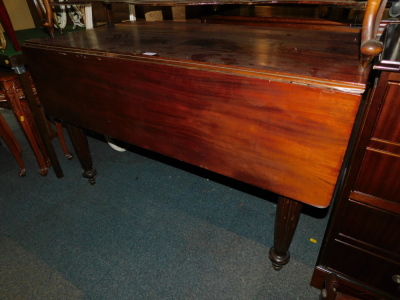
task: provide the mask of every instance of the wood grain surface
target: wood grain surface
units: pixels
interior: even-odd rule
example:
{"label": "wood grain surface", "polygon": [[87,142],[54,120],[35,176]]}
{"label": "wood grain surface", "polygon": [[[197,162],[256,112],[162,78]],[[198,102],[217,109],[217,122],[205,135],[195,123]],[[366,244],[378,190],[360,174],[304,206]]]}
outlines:
{"label": "wood grain surface", "polygon": [[[161,31],[161,26],[145,24],[136,32],[137,26],[123,26],[113,30],[104,29],[69,35],[61,39],[35,40],[25,44],[24,49],[44,107],[48,114],[80,126],[260,187],[299,201],[320,207],[329,206],[365,84],[356,68],[357,58],[350,43],[343,48],[332,50],[335,43],[321,38],[318,43],[305,41],[294,32],[288,38],[287,31],[255,28],[245,32],[230,27],[234,33],[221,34],[219,29],[227,29],[222,25],[208,25],[205,32],[200,24],[167,25],[167,29]],[[328,61],[332,52],[343,60],[343,66],[338,63],[330,65],[322,57],[325,50]],[[307,49],[313,57],[282,50],[293,48]],[[283,37],[275,49],[256,50],[258,46],[274,44],[279,40],[278,36]],[[264,61],[269,61],[265,66],[256,54],[272,53],[279,61],[274,61],[266,54]],[[159,57],[151,57],[141,54],[146,51],[157,52]],[[230,55],[238,63],[230,64],[223,59]],[[352,87],[357,93],[344,92],[343,86]],[[221,38],[218,43],[208,43],[218,34]],[[203,53],[206,61],[192,58]],[[321,67],[320,72],[310,73],[311,68]],[[236,43],[228,43],[227,37],[235,37]],[[335,39],[342,42],[342,32]],[[209,53],[216,53],[215,63]],[[213,33],[207,40],[202,36]],[[288,66],[296,61],[296,66]]]}

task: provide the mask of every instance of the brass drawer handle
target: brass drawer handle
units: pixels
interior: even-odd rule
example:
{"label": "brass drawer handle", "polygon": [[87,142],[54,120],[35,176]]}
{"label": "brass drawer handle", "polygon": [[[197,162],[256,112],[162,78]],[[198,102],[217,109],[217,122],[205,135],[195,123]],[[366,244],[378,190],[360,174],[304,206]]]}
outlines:
{"label": "brass drawer handle", "polygon": [[399,284],[400,284],[400,275],[393,275],[392,277],[393,281]]}

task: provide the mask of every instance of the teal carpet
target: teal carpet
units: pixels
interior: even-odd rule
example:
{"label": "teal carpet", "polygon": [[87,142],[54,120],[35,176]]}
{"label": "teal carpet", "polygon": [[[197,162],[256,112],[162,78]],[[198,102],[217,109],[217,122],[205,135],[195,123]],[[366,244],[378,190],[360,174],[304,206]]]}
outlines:
{"label": "teal carpet", "polygon": [[268,251],[273,242],[273,230],[277,195],[132,147],[123,153],[112,150],[100,136],[90,135],[89,141],[95,166],[98,172],[96,185],[92,186],[81,175],[81,168],[76,157],[70,162],[63,157],[57,139],[53,140],[65,177],[58,180],[51,168],[47,177],[40,177],[34,156],[12,114],[6,110],[1,110],[21,144],[28,174],[22,178],[18,177],[18,166],[8,148],[2,143],[0,152],[0,299],[111,299],[197,299],[201,300],[246,299],[318,299],[320,292],[309,285],[327,223],[328,211],[307,207],[302,214],[291,248],[292,261],[279,272],[273,270],[268,257]]}

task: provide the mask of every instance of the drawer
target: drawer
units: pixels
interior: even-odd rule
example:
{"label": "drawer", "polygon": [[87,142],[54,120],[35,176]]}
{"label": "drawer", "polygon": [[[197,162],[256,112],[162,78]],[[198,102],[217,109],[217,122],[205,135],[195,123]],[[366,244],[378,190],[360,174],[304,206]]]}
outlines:
{"label": "drawer", "polygon": [[400,253],[400,240],[398,234],[400,226],[400,215],[396,214],[361,203],[350,200],[343,218],[343,224],[339,233],[351,238],[371,245],[398,256]]}
{"label": "drawer", "polygon": [[399,120],[400,104],[400,83],[390,82],[387,88],[385,101],[378,119],[375,130],[372,137],[393,142],[400,143],[400,124]]}
{"label": "drawer", "polygon": [[367,149],[363,161],[362,165],[357,178],[354,190],[359,192],[400,204],[400,156],[392,153],[371,149]]}
{"label": "drawer", "polygon": [[393,280],[393,276],[400,275],[400,266],[399,262],[392,261],[355,247],[340,241],[336,241],[333,250],[334,254],[328,264],[331,270],[351,278],[356,278],[356,281],[369,285],[382,291],[382,294],[386,294],[388,299],[399,299],[400,295],[399,284]]}

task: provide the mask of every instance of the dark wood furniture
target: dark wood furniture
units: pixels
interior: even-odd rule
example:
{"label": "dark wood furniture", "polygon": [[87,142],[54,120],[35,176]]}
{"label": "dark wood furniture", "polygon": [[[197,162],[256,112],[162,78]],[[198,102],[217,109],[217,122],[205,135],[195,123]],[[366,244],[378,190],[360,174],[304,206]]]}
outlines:
{"label": "dark wood furniture", "polygon": [[[39,168],[39,174],[43,175],[47,175],[51,162],[44,144],[40,136],[38,128],[28,104],[27,100],[20,81],[17,74],[10,69],[2,67],[0,67],[0,107],[7,108],[12,110],[28,141],[38,162]],[[72,156],[67,149],[62,127],[60,122],[55,122],[56,127],[56,131],[54,130],[51,122],[47,120],[47,134],[51,137],[59,137],[60,143],[65,156],[69,159],[72,159]],[[36,104],[43,120],[46,119],[42,108],[39,99],[37,98],[36,91],[34,84],[31,81],[31,88],[36,97]]]}
{"label": "dark wood furniture", "polygon": [[[2,94],[0,97],[1,103],[12,109],[23,129],[38,160],[39,166],[39,173],[43,175],[47,175],[47,167],[52,165],[57,177],[63,177],[63,173],[51,141],[51,137],[47,122],[44,116],[43,110],[39,106],[32,84],[31,78],[26,71],[25,66],[26,62],[21,52],[20,42],[14,29],[4,3],[0,0],[0,23],[4,26],[8,39],[11,41],[12,47],[7,47],[0,55],[0,68],[6,67],[13,70],[15,74],[11,74],[6,70],[1,71],[1,82]],[[20,103],[21,99],[26,100]]]}
{"label": "dark wood furniture", "polygon": [[27,105],[26,101],[21,101],[20,96],[24,98],[17,74],[8,68],[0,68],[0,85],[1,89],[0,96],[0,107],[11,109],[15,115],[28,140],[38,162],[39,168],[39,173],[42,175],[46,175],[48,171],[48,168],[51,164],[39,135],[36,125],[30,113],[29,107]]}
{"label": "dark wood furniture", "polygon": [[400,102],[400,54],[398,50],[400,43],[400,24],[391,24],[391,29],[395,34],[388,43],[389,47],[375,67],[380,70],[376,73],[377,83],[370,102],[366,108],[350,163],[348,167],[348,173],[342,190],[337,199],[330,224],[312,280],[311,285],[324,290],[325,299],[334,299],[338,293],[347,294],[362,299],[400,299],[400,241],[399,237],[400,217],[400,124],[399,120]]}
{"label": "dark wood furniture", "polygon": [[200,17],[202,23],[215,24],[235,24],[239,25],[241,24],[249,26],[276,27],[283,28],[281,27],[300,29],[311,29],[337,31],[345,31],[349,32],[354,31],[354,27],[360,27],[361,24],[356,24],[350,21],[346,22],[333,21],[325,19],[317,18],[294,18],[272,17],[264,17],[232,16],[217,15],[213,16]]}
{"label": "dark wood furniture", "polygon": [[[113,27],[113,16],[112,5],[115,3],[121,3],[134,4],[144,6],[172,6],[195,5],[222,5],[226,4],[263,5],[280,4],[289,5],[293,4],[331,6],[342,6],[356,8],[365,10],[362,27],[360,45],[360,55],[362,68],[366,69],[372,59],[378,55],[382,50],[382,44],[376,38],[382,18],[383,13],[386,7],[388,0],[369,0],[365,1],[351,0],[254,0],[250,1],[240,0],[149,0],[67,0],[71,4],[84,4],[97,2],[102,3],[105,9],[106,22],[108,27]],[[41,0],[46,11],[40,15],[43,17],[42,23],[49,31],[52,36],[54,35],[53,6],[60,6],[64,5],[62,1]]]}
{"label": "dark wood furniture", "polygon": [[0,112],[0,136],[4,141],[7,145],[15,158],[19,166],[20,170],[19,172],[19,176],[25,176],[26,174],[26,169],[24,163],[22,159],[22,150],[15,136],[6,122],[6,121]]}
{"label": "dark wood furniture", "polygon": [[334,192],[352,129],[367,83],[368,69],[359,68],[360,33],[358,29],[346,32],[224,25],[171,22],[134,22],[68,34],[55,38],[38,39],[25,42],[23,48],[47,114],[67,122],[77,154],[84,168],[84,175],[94,183],[94,171],[83,128],[91,130],[263,188],[281,195],[278,205],[275,242],[269,254],[277,270],[289,261],[289,246],[300,215],[302,203],[322,207],[328,206]]}

